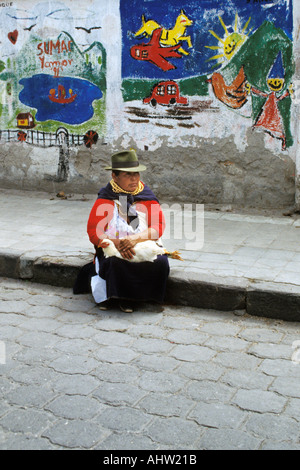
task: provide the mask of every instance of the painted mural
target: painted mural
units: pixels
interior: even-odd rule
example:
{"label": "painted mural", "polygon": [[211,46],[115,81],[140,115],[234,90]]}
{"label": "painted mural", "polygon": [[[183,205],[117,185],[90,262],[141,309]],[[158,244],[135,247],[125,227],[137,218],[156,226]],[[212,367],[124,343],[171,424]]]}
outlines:
{"label": "painted mural", "polygon": [[232,111],[233,120],[239,116],[243,117],[246,126],[256,132],[262,131],[280,142],[283,151],[293,144],[290,122],[293,93],[292,79],[294,71],[293,48],[293,9],[292,0],[203,0],[168,0],[161,2],[145,0],[120,0],[122,32],[122,86],[124,103],[128,103],[127,112],[131,121],[144,123],[160,119],[160,124],[171,129],[177,129],[172,121],[190,128],[200,127],[203,121],[203,113],[217,113],[227,115],[228,110]]}
{"label": "painted mural", "polygon": [[7,2],[0,7],[1,34],[0,41],[0,92],[1,96],[0,119],[1,139],[14,140],[45,146],[61,145],[63,134],[67,145],[85,145],[90,148],[105,131],[106,61],[106,50],[98,39],[101,28],[99,21],[100,15],[96,16],[93,10],[93,3],[89,0],[82,5],[68,0],[64,2],[32,1],[25,0]]}

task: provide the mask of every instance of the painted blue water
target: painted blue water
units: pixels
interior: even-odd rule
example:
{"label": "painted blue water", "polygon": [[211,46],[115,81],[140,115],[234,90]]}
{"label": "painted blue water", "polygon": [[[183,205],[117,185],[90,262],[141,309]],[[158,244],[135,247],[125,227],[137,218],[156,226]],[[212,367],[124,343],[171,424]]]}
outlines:
{"label": "painted blue water", "polygon": [[[101,91],[97,86],[86,80],[70,77],[55,77],[44,74],[38,74],[28,78],[21,79],[19,83],[24,86],[23,90],[19,93],[19,99],[23,104],[37,109],[36,120],[39,121],[53,120],[72,125],[79,124],[87,121],[92,118],[94,111],[92,104],[94,100],[100,99],[103,95]],[[68,97],[70,88],[76,96],[75,100],[71,103],[58,103],[52,102],[49,98],[49,93],[51,89],[55,89],[57,95],[58,85],[64,86],[66,93],[66,97]]]}

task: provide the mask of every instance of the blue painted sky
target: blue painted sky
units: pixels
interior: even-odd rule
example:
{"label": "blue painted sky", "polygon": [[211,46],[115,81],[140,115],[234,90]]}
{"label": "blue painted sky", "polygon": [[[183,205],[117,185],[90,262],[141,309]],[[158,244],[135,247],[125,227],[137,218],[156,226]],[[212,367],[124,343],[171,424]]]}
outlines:
{"label": "blue painted sky", "polygon": [[[273,22],[275,26],[282,29],[291,40],[293,31],[292,0],[184,0],[120,0],[123,50],[122,51],[122,78],[129,78],[136,77],[154,79],[176,79],[211,73],[221,67],[215,67],[218,60],[207,60],[221,51],[208,49],[204,46],[218,46],[218,40],[208,30],[214,31],[222,39],[226,33],[218,17],[222,17],[229,34],[233,33],[236,11],[239,18],[238,31],[242,30],[250,17],[249,25],[245,32],[251,34],[266,20]],[[189,49],[184,44],[184,48],[191,54],[180,58],[170,58],[169,61],[176,66],[176,69],[165,72],[154,65],[144,61],[137,61],[130,56],[130,48],[134,45],[149,42],[148,38],[140,39],[135,38],[134,34],[142,25],[141,17],[145,14],[146,20],[154,20],[167,29],[172,29],[182,8],[187,16],[193,21],[193,25],[187,28],[186,34],[191,36],[193,48]]]}

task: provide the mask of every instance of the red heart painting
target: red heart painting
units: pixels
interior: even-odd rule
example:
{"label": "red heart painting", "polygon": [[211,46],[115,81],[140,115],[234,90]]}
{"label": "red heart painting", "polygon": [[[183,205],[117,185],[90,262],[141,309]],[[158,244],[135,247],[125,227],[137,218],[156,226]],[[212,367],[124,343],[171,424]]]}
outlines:
{"label": "red heart painting", "polygon": [[8,39],[13,43],[11,44],[16,44],[17,39],[18,35],[18,31],[16,30],[12,31],[14,32],[9,32],[8,35]]}

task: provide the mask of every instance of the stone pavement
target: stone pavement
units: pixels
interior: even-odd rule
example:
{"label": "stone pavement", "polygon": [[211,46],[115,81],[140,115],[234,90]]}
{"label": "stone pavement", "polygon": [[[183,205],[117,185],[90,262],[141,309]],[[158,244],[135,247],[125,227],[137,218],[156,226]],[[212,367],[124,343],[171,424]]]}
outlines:
{"label": "stone pavement", "polygon": [[[270,214],[236,213],[204,207],[204,216],[199,207],[171,205],[164,210],[168,223],[168,231],[164,236],[165,247],[170,250],[179,250],[184,260],[170,260],[171,270],[168,286],[166,302],[175,304],[222,310],[245,310],[249,314],[295,321],[300,321],[300,214],[285,216],[280,212]],[[86,222],[96,195],[75,195],[62,199],[55,194],[0,189],[0,276],[24,279],[66,287],[72,286],[80,267],[93,259],[93,250],[86,233]]]}
{"label": "stone pavement", "polygon": [[[242,311],[228,312],[177,306],[165,306],[163,312],[148,306],[141,307],[132,314],[121,313],[118,309],[107,312],[100,311],[89,295],[74,296],[69,288],[56,287],[25,281],[1,278],[0,283],[0,449],[5,450],[50,450],[61,449],[132,450],[131,455],[137,450],[159,451],[182,450],[282,450],[300,450],[300,324],[251,316]],[[101,463],[101,457],[97,455],[97,464]]]}

